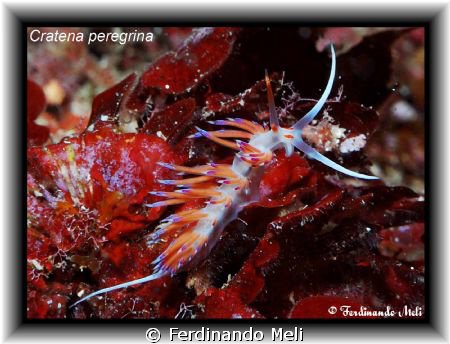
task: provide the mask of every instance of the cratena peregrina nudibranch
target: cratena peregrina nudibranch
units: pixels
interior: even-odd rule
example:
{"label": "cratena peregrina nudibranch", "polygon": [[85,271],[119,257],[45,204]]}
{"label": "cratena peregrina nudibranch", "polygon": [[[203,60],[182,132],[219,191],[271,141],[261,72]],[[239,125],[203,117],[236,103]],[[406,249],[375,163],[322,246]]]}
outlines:
{"label": "cratena peregrina nudibranch", "polygon": [[172,192],[151,192],[167,199],[146,206],[156,207],[180,204],[195,198],[206,199],[204,208],[178,212],[165,218],[150,236],[149,246],[174,234],[178,234],[166,250],[153,261],[154,267],[153,274],[146,277],[99,290],[86,296],[72,305],[73,306],[94,296],[111,291],[154,280],[167,275],[173,275],[182,270],[187,270],[203,259],[215,245],[227,224],[234,220],[242,209],[251,203],[258,201],[258,188],[267,164],[271,161],[276,150],[284,148],[287,156],[291,155],[296,147],[311,159],[315,159],[337,171],[352,177],[371,180],[379,178],[351,171],[329,159],[303,141],[302,130],[310,123],[323,107],[331,91],[336,69],[335,49],[331,45],[332,63],[329,79],[323,94],[310,111],[290,128],[280,128],[269,78],[266,71],[265,79],[267,87],[270,118],[270,130],[257,123],[238,118],[212,121],[211,124],[229,127],[233,129],[210,131],[206,131],[199,128],[194,137],[204,137],[237,151],[232,164],[210,164],[193,167],[176,166],[163,163],[158,163],[164,167],[189,177],[178,180],[159,180],[163,184],[173,185],[178,188]]}

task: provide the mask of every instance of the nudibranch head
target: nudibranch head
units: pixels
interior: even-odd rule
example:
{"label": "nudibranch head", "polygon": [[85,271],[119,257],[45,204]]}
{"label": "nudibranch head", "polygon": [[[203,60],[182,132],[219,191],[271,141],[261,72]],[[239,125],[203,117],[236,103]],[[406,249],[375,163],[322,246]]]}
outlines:
{"label": "nudibranch head", "polygon": [[275,107],[274,99],[267,71],[265,77],[267,89],[270,118],[270,131],[253,138],[250,143],[261,149],[265,144],[268,149],[275,150],[281,147],[285,149],[287,156],[290,156],[294,150],[294,147],[306,154],[309,158],[317,160],[335,170],[353,177],[370,180],[375,180],[380,178],[374,176],[370,176],[351,171],[329,159],[307,144],[303,141],[302,134],[303,129],[313,120],[323,107],[331,92],[336,71],[336,59],[334,47],[330,44],[331,50],[332,62],[330,74],[327,84],[323,93],[320,98],[310,111],[299,120],[291,128],[284,128],[280,127],[278,118]]}

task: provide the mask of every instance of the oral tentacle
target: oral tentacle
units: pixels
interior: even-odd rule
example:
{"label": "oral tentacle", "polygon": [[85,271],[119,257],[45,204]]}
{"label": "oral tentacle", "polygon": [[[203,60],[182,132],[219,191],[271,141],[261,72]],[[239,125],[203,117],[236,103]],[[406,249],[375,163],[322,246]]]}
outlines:
{"label": "oral tentacle", "polygon": [[352,171],[336,163],[323,155],[313,148],[308,145],[302,140],[294,140],[294,146],[298,149],[303,152],[309,157],[317,160],[335,170],[355,178],[365,179],[370,180],[375,180],[379,179],[378,177],[366,175]]}
{"label": "oral tentacle", "polygon": [[335,53],[333,45],[330,45],[331,49],[332,59],[332,64],[329,79],[325,89],[321,97],[310,111],[303,117],[292,126],[294,130],[300,131],[313,120],[315,116],[319,113],[329,96],[332,88],[335,76],[336,66],[336,60]]}

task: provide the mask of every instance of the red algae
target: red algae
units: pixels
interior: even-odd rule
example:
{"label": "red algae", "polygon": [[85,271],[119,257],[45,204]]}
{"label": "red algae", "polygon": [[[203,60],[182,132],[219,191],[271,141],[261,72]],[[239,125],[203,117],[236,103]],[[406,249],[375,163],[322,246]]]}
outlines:
{"label": "red algae", "polygon": [[[140,74],[127,70],[126,76],[93,98],[88,125],[73,136],[51,144],[48,128],[34,123],[38,115],[56,110],[63,117],[68,114],[68,102],[75,97],[75,83],[65,84],[66,98],[60,105],[48,107],[41,85],[28,81],[27,219],[27,318],[197,318],[255,318],[337,319],[398,317],[403,307],[425,311],[425,196],[409,187],[380,181],[367,183],[342,175],[299,152],[288,157],[279,150],[259,184],[259,201],[247,207],[226,228],[220,240],[205,259],[190,270],[92,298],[73,308],[69,308],[76,300],[97,290],[152,274],[152,263],[175,237],[149,245],[148,239],[164,214],[203,207],[202,201],[194,200],[177,207],[145,207],[161,199],[149,191],[173,191],[173,186],[159,184],[158,180],[177,180],[177,174],[157,164],[163,162],[174,165],[194,166],[209,163],[230,163],[233,154],[230,149],[191,137],[197,126],[215,131],[208,121],[239,117],[262,124],[268,121],[269,111],[264,81],[264,68],[269,68],[281,122],[286,128],[303,116],[315,103],[329,68],[329,58],[315,47],[322,47],[321,34],[336,41],[339,53],[337,63],[340,91],[335,87],[321,114],[304,130],[304,140],[331,159],[348,168],[368,173],[381,161],[385,171],[388,160],[383,142],[393,142],[384,135],[376,142],[387,112],[381,105],[389,98],[388,82],[392,72],[391,46],[402,39],[417,40],[420,34],[403,30],[374,30],[360,36],[350,28],[311,29],[307,38],[304,31],[281,28],[173,28],[164,30],[165,41],[139,48],[156,57]],[[60,72],[86,75],[99,70],[88,48],[76,52],[67,52],[66,59],[86,58],[89,63],[82,72],[72,67],[59,68],[60,62],[35,56],[59,72],[33,70],[32,76],[46,84]],[[118,69],[132,65],[140,54],[128,46]],[[371,157],[383,157],[378,161],[365,156],[366,145],[372,146]],[[111,54],[114,50],[106,45],[100,54]],[[413,163],[422,158],[411,154]],[[104,82],[112,71],[104,71]]]}

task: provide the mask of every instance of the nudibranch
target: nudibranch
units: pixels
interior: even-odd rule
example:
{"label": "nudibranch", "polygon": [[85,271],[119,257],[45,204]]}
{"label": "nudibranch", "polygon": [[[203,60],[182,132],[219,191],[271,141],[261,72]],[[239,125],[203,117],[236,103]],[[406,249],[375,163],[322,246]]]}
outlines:
{"label": "nudibranch", "polygon": [[163,163],[158,164],[188,177],[184,179],[174,180],[159,180],[161,184],[172,185],[177,188],[172,192],[151,192],[167,199],[146,206],[157,207],[181,204],[196,198],[205,199],[204,208],[181,211],[165,218],[150,236],[148,244],[152,245],[175,234],[175,238],[163,253],[154,261],[153,275],[102,289],[90,294],[74,303],[71,307],[92,297],[104,293],[157,279],[163,276],[173,275],[182,270],[187,270],[197,264],[208,254],[218,241],[222,232],[229,222],[237,218],[238,213],[246,206],[258,200],[258,188],[266,167],[272,159],[275,151],[284,148],[287,156],[291,155],[296,147],[308,157],[319,161],[335,170],[352,177],[373,180],[377,178],[352,171],[332,161],[302,140],[302,131],[315,117],[323,107],[331,92],[336,69],[335,49],[331,46],[332,62],[330,76],[323,94],[310,111],[290,128],[280,127],[275,107],[274,99],[269,78],[266,70],[265,79],[267,89],[270,120],[270,127],[267,128],[255,122],[238,118],[208,122],[214,125],[226,126],[231,128],[212,131],[207,131],[197,128],[198,132],[192,137],[204,137],[237,151],[232,164],[210,164],[193,167],[176,166]]}

